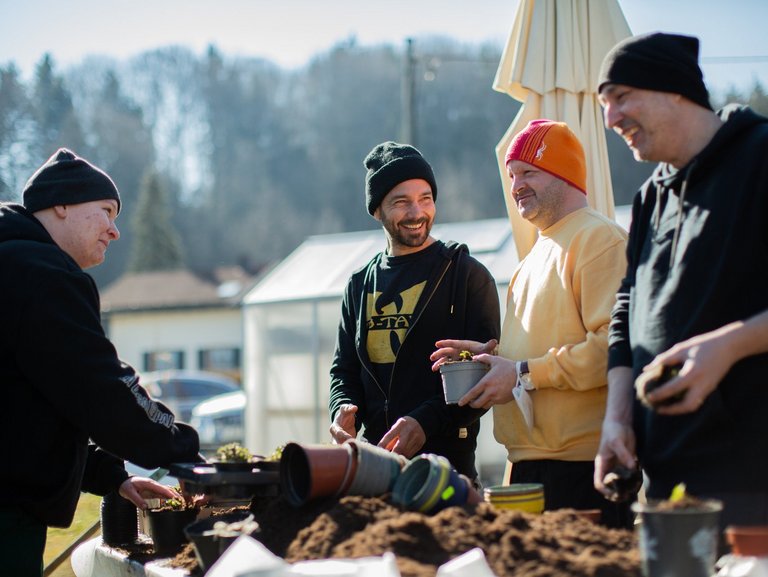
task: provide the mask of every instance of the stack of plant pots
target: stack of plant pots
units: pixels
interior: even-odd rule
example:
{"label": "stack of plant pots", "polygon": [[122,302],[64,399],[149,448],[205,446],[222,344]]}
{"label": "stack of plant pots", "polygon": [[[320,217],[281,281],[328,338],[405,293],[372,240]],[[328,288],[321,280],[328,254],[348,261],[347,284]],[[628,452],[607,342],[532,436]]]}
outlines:
{"label": "stack of plant pots", "polygon": [[324,497],[348,495],[374,496],[390,491],[407,460],[402,456],[368,443],[351,440],[340,445],[309,445],[289,442],[283,449],[280,467],[280,476],[283,495],[293,506],[300,506],[313,499]]}

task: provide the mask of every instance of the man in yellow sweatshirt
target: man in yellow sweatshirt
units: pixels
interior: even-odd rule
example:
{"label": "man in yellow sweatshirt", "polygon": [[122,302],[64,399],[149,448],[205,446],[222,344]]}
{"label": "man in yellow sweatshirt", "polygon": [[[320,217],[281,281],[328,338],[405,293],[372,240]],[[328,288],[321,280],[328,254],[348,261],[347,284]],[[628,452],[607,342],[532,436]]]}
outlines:
{"label": "man in yellow sweatshirt", "polygon": [[476,408],[493,408],[495,438],[506,447],[512,468],[506,483],[544,483],[545,510],[564,508],[603,509],[602,522],[611,526],[627,526],[630,522],[629,508],[606,501],[593,487],[594,458],[598,447],[607,394],[607,353],[608,327],[615,294],[626,268],[626,231],[589,207],[587,202],[585,157],[581,144],[565,123],[536,119],[514,137],[504,158],[512,184],[511,193],[520,215],[540,231],[536,243],[513,274],[508,291],[507,308],[498,349],[494,340],[486,343],[451,339],[438,341],[432,357],[434,371],[446,360],[456,358],[461,350],[471,350],[475,359],[491,365],[488,374],[458,402]]}

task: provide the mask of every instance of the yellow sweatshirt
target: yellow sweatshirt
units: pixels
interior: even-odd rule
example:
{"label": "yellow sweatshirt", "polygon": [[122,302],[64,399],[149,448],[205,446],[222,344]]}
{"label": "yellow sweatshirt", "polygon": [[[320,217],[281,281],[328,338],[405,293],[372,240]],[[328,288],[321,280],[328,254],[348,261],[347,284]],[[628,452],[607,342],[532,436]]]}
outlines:
{"label": "yellow sweatshirt", "polygon": [[610,312],[615,300],[615,293],[626,270],[626,232],[614,222],[588,207],[569,214],[547,229],[542,231],[531,251],[518,266],[510,282],[506,312],[499,347],[499,355],[512,360],[528,360],[531,379],[536,389],[530,391],[533,407],[533,428],[529,431],[515,401],[494,407],[494,437],[507,448],[509,461],[548,459],[572,461],[589,461],[594,459],[598,446],[607,392],[607,340]]}

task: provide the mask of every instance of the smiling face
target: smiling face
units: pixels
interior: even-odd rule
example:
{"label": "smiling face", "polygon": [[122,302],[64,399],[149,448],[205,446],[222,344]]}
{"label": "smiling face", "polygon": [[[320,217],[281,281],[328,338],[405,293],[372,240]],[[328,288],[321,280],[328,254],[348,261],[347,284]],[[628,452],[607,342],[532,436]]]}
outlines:
{"label": "smiling face", "polygon": [[436,211],[432,191],[428,182],[422,179],[411,179],[400,183],[388,193],[374,213],[374,217],[381,221],[388,239],[390,253],[394,256],[398,256],[419,251],[431,244],[435,240],[429,237]]}
{"label": "smiling face", "polygon": [[599,100],[602,106],[605,126],[613,130],[622,137],[638,161],[667,162],[677,166],[679,152],[685,148],[684,142],[687,132],[680,124],[679,104],[682,97],[677,94],[641,89],[619,84],[608,84],[600,91]]}
{"label": "smiling face", "polygon": [[76,204],[60,205],[52,208],[57,217],[57,225],[53,231],[49,231],[57,244],[75,260],[82,269],[86,269],[101,264],[104,260],[109,243],[119,238],[120,234],[115,223],[118,210],[117,202],[113,198]]}
{"label": "smiling face", "polygon": [[521,217],[530,222],[540,230],[544,230],[559,220],[566,214],[568,187],[567,183],[547,172],[520,160],[511,160],[507,164],[508,174],[512,182],[511,193]]}

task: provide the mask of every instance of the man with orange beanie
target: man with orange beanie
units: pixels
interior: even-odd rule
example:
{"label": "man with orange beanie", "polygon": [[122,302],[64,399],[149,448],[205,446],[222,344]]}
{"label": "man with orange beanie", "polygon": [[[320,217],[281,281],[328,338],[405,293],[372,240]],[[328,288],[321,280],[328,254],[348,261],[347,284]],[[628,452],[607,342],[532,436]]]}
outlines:
{"label": "man with orange beanie", "polygon": [[458,404],[479,408],[494,408],[494,437],[506,447],[512,468],[506,483],[543,483],[546,509],[602,509],[602,523],[613,526],[628,526],[630,517],[627,506],[608,502],[593,488],[593,462],[598,446],[607,393],[606,377],[608,325],[616,291],[625,270],[626,231],[589,207],[587,201],[585,156],[581,144],[565,123],[535,119],[514,137],[506,154],[506,166],[512,182],[511,193],[520,215],[539,230],[538,240],[511,277],[506,313],[497,353],[495,342],[440,340],[432,356],[435,368],[465,348],[476,354],[475,359],[491,365],[488,373]]}

